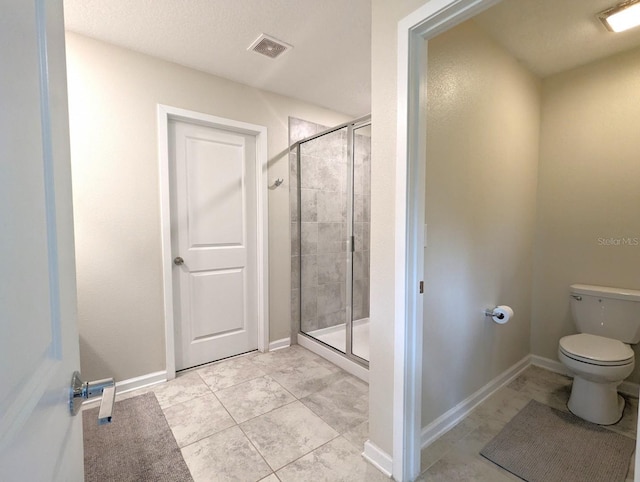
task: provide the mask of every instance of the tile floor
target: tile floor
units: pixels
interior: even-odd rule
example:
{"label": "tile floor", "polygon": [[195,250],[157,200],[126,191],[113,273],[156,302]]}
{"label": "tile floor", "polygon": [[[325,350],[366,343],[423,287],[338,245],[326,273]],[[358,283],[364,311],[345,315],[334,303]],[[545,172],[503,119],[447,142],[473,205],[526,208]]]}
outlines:
{"label": "tile floor", "polygon": [[[478,481],[495,482],[521,480],[480,456],[479,451],[496,435],[510,419],[532,399],[539,401],[559,410],[568,411],[566,404],[570,395],[571,379],[538,367],[531,366],[509,384],[494,394],[448,432],[422,451],[421,458],[422,475],[416,480],[420,482],[433,481]],[[622,420],[608,429],[636,439],[638,398],[625,397],[627,402]],[[628,481],[633,481],[634,458],[632,458],[627,476]]]}
{"label": "tile floor", "polygon": [[384,481],[388,479],[362,458],[363,445],[368,437],[368,385],[299,345],[265,354],[254,353],[189,371],[170,382],[118,396],[119,400],[153,390],[195,481],[265,481],[269,482],[306,481]]}
{"label": "tile floor", "polygon": [[[299,345],[265,354],[254,353],[187,372],[168,383],[118,396],[120,400],[150,390],[154,391],[195,481],[246,481],[283,482],[325,481],[372,482],[389,480],[361,458],[364,443],[368,437],[368,385]],[[495,482],[521,480],[480,456],[479,452],[531,398],[565,412],[571,385],[570,378],[533,366],[476,408],[473,412],[421,453],[421,474],[417,481],[476,481]],[[608,429],[636,438],[638,399],[626,397],[627,403],[622,421]],[[632,458],[627,480],[632,482],[634,462]]]}

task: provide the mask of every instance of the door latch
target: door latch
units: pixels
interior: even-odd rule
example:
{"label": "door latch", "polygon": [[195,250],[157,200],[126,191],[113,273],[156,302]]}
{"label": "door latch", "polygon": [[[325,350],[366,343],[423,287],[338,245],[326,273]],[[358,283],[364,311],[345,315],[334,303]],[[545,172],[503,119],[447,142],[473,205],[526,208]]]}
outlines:
{"label": "door latch", "polygon": [[70,395],[70,410],[72,415],[76,415],[80,410],[82,404],[85,400],[99,396],[102,396],[98,417],[98,424],[100,425],[112,422],[112,415],[116,392],[114,380],[110,378],[88,382],[83,382],[80,377],[80,373],[76,370],[72,376]]}

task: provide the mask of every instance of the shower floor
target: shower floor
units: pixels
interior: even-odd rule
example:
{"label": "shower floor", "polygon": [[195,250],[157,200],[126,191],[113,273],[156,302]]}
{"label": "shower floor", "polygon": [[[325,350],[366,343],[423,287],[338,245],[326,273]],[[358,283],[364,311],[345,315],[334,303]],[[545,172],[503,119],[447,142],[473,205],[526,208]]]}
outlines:
{"label": "shower floor", "polygon": [[[352,344],[352,350],[353,354],[368,361],[369,359],[369,318],[358,319],[353,321]],[[306,334],[340,351],[345,352],[346,340],[346,324],[341,324],[332,327],[324,328],[305,333]]]}

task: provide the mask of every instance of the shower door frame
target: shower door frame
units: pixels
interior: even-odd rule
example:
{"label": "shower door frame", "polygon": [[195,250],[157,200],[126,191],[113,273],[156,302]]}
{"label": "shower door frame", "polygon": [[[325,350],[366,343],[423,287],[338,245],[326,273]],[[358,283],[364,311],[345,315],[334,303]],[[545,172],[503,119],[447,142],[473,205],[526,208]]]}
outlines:
{"label": "shower door frame", "polygon": [[[354,202],[354,169],[355,165],[354,134],[355,130],[371,125],[371,114],[341,124],[295,142],[290,146],[291,150],[296,149],[297,177],[297,217],[298,243],[302,244],[301,222],[302,216],[301,187],[301,145],[307,142],[341,130],[347,127],[347,195],[348,203],[346,212],[347,216],[346,223],[348,227],[346,258],[346,274],[345,279],[346,291],[345,348],[344,352],[302,331],[301,321],[302,315],[302,296],[300,296],[300,306],[296,334],[317,343],[343,357],[367,369],[370,361],[353,354],[352,350],[353,308],[353,258],[355,249],[354,242],[354,228],[353,224]],[[300,285],[302,287],[302,264],[299,271]]]}

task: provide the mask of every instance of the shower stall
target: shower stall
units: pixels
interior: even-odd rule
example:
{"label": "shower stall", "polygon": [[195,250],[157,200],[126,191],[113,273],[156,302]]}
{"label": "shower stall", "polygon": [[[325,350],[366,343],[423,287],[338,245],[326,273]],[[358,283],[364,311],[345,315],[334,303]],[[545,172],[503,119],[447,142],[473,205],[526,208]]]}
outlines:
{"label": "shower stall", "polygon": [[299,137],[292,145],[291,168],[292,263],[292,316],[294,335],[324,346],[357,364],[367,367],[369,358],[369,278],[370,192],[370,115],[330,129],[296,119],[290,119],[291,138]]}

